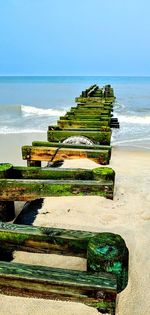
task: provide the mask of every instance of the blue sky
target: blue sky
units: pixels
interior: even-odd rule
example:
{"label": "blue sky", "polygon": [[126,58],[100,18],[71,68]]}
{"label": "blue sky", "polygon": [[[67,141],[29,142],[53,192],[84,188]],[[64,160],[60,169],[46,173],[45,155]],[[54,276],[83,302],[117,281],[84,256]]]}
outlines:
{"label": "blue sky", "polygon": [[128,0],[124,1],[120,0],[106,0],[108,1],[97,0],[0,0],[0,75],[150,75],[150,42],[149,38],[150,30],[150,0]]}

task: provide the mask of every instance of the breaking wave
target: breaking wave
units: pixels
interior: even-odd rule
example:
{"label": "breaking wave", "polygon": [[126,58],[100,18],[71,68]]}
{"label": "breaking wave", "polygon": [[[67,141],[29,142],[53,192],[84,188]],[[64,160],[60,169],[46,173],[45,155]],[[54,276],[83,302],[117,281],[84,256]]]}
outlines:
{"label": "breaking wave", "polygon": [[150,124],[150,116],[140,116],[132,115],[134,116],[122,115],[117,115],[119,122],[125,123],[136,124]]}
{"label": "breaking wave", "polygon": [[60,116],[65,114],[65,111],[63,110],[58,110],[50,108],[49,109],[45,108],[39,108],[31,106],[21,105],[21,109],[22,113],[26,116],[32,115],[47,116]]}

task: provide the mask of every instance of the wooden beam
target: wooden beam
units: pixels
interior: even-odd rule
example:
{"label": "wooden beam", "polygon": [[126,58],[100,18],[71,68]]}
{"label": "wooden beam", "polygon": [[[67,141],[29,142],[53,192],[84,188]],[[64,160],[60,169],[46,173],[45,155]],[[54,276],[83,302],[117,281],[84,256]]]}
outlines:
{"label": "wooden beam", "polygon": [[32,147],[33,146],[41,147],[39,146],[46,147],[58,147],[65,148],[63,147],[67,148],[80,149],[84,149],[101,150],[109,150],[111,153],[111,146],[103,145],[92,145],[76,144],[59,143],[57,142],[41,141],[33,141],[32,143]]}
{"label": "wooden beam", "polygon": [[56,179],[54,180],[63,179],[84,180],[110,180],[114,181],[115,177],[115,173],[113,169],[108,167],[98,167],[91,170],[92,169],[80,169],[76,168],[72,169],[68,168],[49,168],[29,167],[25,167],[15,166],[9,178],[16,179]]}
{"label": "wooden beam", "polygon": [[109,312],[114,315],[115,308],[116,292],[116,280],[114,276],[106,273],[100,273],[96,275],[86,273],[88,272],[53,268],[16,263],[0,262],[0,287],[1,293],[6,294],[13,295],[11,294],[31,297],[35,296],[35,297],[55,299],[62,300],[62,301],[67,300],[74,302],[81,302],[86,304],[86,305],[94,307],[100,310],[105,308],[105,312]]}
{"label": "wooden beam", "polygon": [[105,181],[83,180],[34,180],[12,179],[0,179],[0,201],[26,201],[31,200],[42,197],[54,196],[58,196],[89,195],[96,195],[103,196],[112,200],[113,196],[114,182],[110,180]]}
{"label": "wooden beam", "polygon": [[76,130],[48,130],[48,141],[53,142],[57,142],[66,140],[68,137],[77,136],[83,136],[88,138],[94,142],[94,143],[104,145],[110,145],[111,133],[111,131],[103,131],[83,130],[80,129]]}
{"label": "wooden beam", "polygon": [[65,119],[63,120],[58,120],[57,123],[60,128],[66,128],[64,129],[71,128],[86,128],[90,127],[91,128],[100,128],[102,126],[109,126],[110,122],[110,119],[106,120],[75,120],[77,119],[71,120],[63,118]]}
{"label": "wooden beam", "polygon": [[72,256],[82,257],[86,258],[87,252],[87,246],[89,241],[91,237],[94,237],[97,233],[93,232],[73,230],[62,229],[58,228],[32,226],[28,225],[12,224],[0,222],[0,246],[6,248],[10,250],[19,250],[32,252],[37,253],[54,253]]}
{"label": "wooden beam", "polygon": [[115,275],[117,280],[117,292],[121,292],[126,287],[128,280],[128,250],[124,241],[120,235],[108,232],[98,233],[83,231],[77,231],[53,228],[39,227],[34,227],[26,225],[6,224],[0,222],[0,247],[12,250],[15,250],[13,249],[37,252],[55,253],[83,257],[87,258],[87,267],[89,272],[106,272]]}
{"label": "wooden beam", "polygon": [[24,160],[39,161],[49,161],[53,160],[54,163],[54,161],[58,161],[64,159],[70,159],[87,158],[93,160],[93,161],[103,165],[109,164],[110,156],[110,151],[108,150],[81,149],[60,147],[47,147],[39,146],[41,147],[33,146],[23,146],[22,149],[22,157]]}

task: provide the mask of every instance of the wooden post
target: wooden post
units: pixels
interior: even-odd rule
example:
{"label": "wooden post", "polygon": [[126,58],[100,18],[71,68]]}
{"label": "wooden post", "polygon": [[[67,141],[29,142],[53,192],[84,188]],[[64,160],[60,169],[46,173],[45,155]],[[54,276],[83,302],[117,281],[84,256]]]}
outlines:
{"label": "wooden post", "polygon": [[[6,222],[10,221],[14,219],[15,215],[14,201],[0,201],[0,220]],[[0,179],[3,179],[11,177],[11,173],[13,168],[13,165],[9,163],[1,163],[0,166]]]}
{"label": "wooden post", "polygon": [[88,271],[101,272],[109,272],[115,275],[117,280],[117,292],[120,292],[126,287],[128,279],[128,250],[124,241],[121,237],[122,236],[115,234],[106,232],[104,233],[100,233],[96,236],[90,239],[87,249],[87,269]]}
{"label": "wooden post", "polygon": [[41,167],[41,161],[37,161],[27,160],[27,166],[30,167],[30,166],[33,167]]}

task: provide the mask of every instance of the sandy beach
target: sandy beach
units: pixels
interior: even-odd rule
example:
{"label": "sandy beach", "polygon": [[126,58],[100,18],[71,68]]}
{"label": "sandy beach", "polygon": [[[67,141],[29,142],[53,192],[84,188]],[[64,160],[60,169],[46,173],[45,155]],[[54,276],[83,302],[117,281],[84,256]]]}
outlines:
{"label": "sandy beach", "polygon": [[[150,172],[149,167],[150,155],[149,151],[143,151],[124,148],[114,147],[112,151],[112,156],[110,165],[116,172],[115,193],[113,201],[98,196],[72,197],[53,197],[45,199],[44,206],[40,211],[33,225],[58,227],[101,232],[106,231],[117,233],[123,237],[129,250],[129,280],[128,285],[124,291],[117,296],[117,304],[116,315],[149,315],[150,311],[150,294],[148,289],[150,280],[150,267],[148,258],[150,254],[149,244],[150,232],[150,215],[149,211],[150,197],[149,191],[150,183]],[[24,298],[0,295],[0,301],[1,309],[0,314],[5,315],[30,315],[34,314],[43,315],[58,315],[62,314],[67,315],[95,315],[99,313],[96,310],[79,303],[62,302],[30,298]],[[68,257],[53,255],[34,254],[22,252],[14,252],[14,262],[21,262],[82,270],[86,270],[86,261],[80,258]],[[45,133],[41,134],[11,135],[0,136],[0,143],[2,151],[0,155],[0,162],[11,162],[17,165],[25,165],[25,161],[21,161],[20,145],[31,144],[31,140],[45,140]],[[94,168],[97,164],[88,160],[67,160],[62,167],[75,167]]]}

